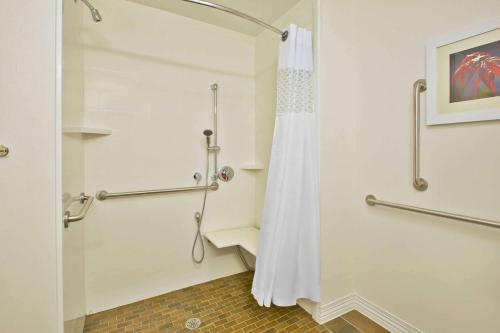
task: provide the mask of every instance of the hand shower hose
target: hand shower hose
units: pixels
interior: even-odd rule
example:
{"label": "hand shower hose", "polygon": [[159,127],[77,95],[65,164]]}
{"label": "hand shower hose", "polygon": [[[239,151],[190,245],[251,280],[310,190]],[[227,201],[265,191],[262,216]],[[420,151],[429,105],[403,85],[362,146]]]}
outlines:
{"label": "hand shower hose", "polygon": [[[205,253],[204,243],[203,238],[201,232],[201,227],[205,211],[206,202],[208,190],[208,184],[209,176],[208,178],[210,162],[209,164],[210,152],[207,148],[206,168],[205,179],[205,190],[203,196],[202,206],[201,213],[199,211],[195,215],[195,220],[197,224],[197,230],[195,238],[193,243],[192,250],[192,260],[196,263],[202,263],[204,259]],[[198,244],[198,239],[201,245],[201,256],[198,260],[195,253],[196,247],[197,242]]]}

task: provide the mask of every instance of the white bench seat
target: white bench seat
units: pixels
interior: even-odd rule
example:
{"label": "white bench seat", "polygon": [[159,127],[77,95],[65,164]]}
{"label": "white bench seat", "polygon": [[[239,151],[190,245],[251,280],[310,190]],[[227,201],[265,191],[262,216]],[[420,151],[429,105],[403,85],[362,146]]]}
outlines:
{"label": "white bench seat", "polygon": [[243,228],[228,229],[208,232],[204,234],[205,238],[211,243],[218,248],[223,248],[235,246],[239,246],[244,249],[248,252],[255,256],[257,255],[259,239],[259,229],[255,227],[241,227]]}

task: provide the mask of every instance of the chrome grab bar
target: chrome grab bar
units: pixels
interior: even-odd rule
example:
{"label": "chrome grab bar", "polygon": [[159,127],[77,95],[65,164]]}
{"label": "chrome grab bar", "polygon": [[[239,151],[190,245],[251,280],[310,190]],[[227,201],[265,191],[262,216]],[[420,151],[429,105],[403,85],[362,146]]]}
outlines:
{"label": "chrome grab bar", "polygon": [[79,197],[71,199],[73,200],[71,201],[78,201],[83,205],[78,214],[73,216],[71,215],[70,211],[65,211],[63,220],[65,229],[66,228],[68,228],[70,223],[76,222],[82,220],[86,217],[88,211],[94,199],[92,196],[85,195],[83,192]]}
{"label": "chrome grab bar", "polygon": [[186,192],[204,191],[205,190],[213,191],[217,191],[220,185],[216,182],[214,182],[208,186],[203,186],[187,187],[179,188],[163,189],[151,190],[139,191],[125,192],[109,193],[106,191],[100,191],[96,193],[96,198],[101,201],[111,198],[126,197],[146,195],[163,194],[167,193]]}
{"label": "chrome grab bar", "polygon": [[423,79],[419,79],[414,83],[413,90],[413,110],[414,114],[413,121],[413,130],[414,134],[413,145],[413,185],[416,190],[420,191],[424,191],[428,188],[428,184],[426,180],[420,177],[420,125],[421,121],[420,106],[420,94],[426,91],[426,81]]}
{"label": "chrome grab bar", "polygon": [[410,211],[429,215],[451,219],[472,223],[477,224],[500,228],[500,222],[496,221],[473,217],[457,214],[450,213],[407,205],[401,204],[378,200],[374,195],[368,195],[365,199],[366,203],[371,206],[379,205],[388,207]]}

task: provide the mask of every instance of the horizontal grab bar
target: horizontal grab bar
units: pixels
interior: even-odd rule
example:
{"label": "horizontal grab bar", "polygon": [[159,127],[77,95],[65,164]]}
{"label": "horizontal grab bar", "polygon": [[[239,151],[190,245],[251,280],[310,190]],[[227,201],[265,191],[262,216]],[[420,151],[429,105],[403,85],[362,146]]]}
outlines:
{"label": "horizontal grab bar", "polygon": [[81,209],[77,215],[72,216],[70,212],[71,211],[65,211],[63,222],[64,222],[64,228],[68,228],[70,223],[76,222],[84,219],[85,218],[92,203],[94,199],[92,196],[85,195],[83,192],[79,197],[73,199],[72,201],[78,201],[83,205]]}
{"label": "horizontal grab bar", "polygon": [[374,195],[368,195],[365,199],[366,203],[371,206],[379,205],[388,207],[410,211],[440,217],[478,224],[500,228],[500,222],[496,221],[479,218],[472,217],[463,215],[450,213],[407,205],[401,204],[378,200]]}
{"label": "horizontal grab bar", "polygon": [[205,191],[206,190],[213,191],[217,191],[220,185],[216,182],[214,182],[208,186],[185,187],[179,188],[162,189],[152,190],[138,191],[124,192],[110,193],[106,191],[99,191],[96,195],[97,199],[101,201],[112,198],[126,197],[147,195],[164,194],[168,193],[187,192]]}

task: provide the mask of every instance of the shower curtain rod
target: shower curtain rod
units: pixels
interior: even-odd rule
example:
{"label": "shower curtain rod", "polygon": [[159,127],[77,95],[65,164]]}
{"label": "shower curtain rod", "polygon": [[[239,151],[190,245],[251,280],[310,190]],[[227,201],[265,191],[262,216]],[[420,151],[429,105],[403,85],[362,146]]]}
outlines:
{"label": "shower curtain rod", "polygon": [[280,35],[282,40],[282,41],[286,41],[288,37],[288,31],[283,31],[258,19],[255,18],[244,13],[230,8],[225,6],[206,1],[200,0],[181,0],[183,1],[204,6],[226,12],[239,17],[247,20],[259,25]]}

